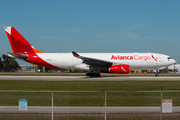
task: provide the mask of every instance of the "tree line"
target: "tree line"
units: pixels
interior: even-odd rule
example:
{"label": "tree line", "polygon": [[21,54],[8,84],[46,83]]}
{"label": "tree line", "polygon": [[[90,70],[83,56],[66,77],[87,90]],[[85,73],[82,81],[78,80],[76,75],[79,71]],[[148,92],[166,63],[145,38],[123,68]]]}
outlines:
{"label": "tree line", "polygon": [[21,69],[21,68],[15,59],[16,58],[12,58],[7,55],[3,54],[2,57],[0,64],[1,71],[6,72],[14,72],[20,69]]}

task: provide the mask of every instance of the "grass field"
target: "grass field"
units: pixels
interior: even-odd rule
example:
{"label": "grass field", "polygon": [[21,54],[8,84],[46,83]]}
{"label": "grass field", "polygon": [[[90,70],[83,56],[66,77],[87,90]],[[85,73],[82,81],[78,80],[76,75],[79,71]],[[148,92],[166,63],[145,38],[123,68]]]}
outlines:
{"label": "grass field", "polygon": [[[51,91],[53,85],[53,91],[75,91],[73,92],[54,92],[54,106],[104,106],[104,100],[105,96],[104,91],[107,90],[107,106],[160,106],[161,99],[160,98],[160,93],[135,93],[132,91],[160,91],[163,85],[163,91],[180,91],[180,81],[171,81],[173,82],[167,81],[134,81],[29,81],[23,80],[25,81],[7,80],[0,80],[0,90],[10,90],[15,91],[13,90],[30,91]],[[52,94],[45,92],[0,92],[0,106],[18,106],[19,99],[28,99],[28,106],[51,106],[51,98]],[[110,120],[160,120],[160,113],[108,113],[107,115],[107,119]],[[0,120],[25,120],[23,119],[30,120],[46,120],[51,119],[51,113],[0,113]],[[104,114],[84,113],[77,114],[75,113],[65,113],[67,114],[54,113],[54,120],[64,119],[71,120],[104,120]],[[180,106],[180,93],[163,93],[163,99],[173,99],[173,106]],[[163,114],[163,120],[167,120],[171,119],[175,120],[179,120],[180,114],[178,113],[172,113],[170,114]],[[110,92],[112,91],[129,91],[128,93]],[[100,92],[90,92],[86,93],[82,91],[102,91]],[[149,76],[154,76],[153,74]],[[81,91],[83,92],[76,92]]]}
{"label": "grass field", "polygon": [[[133,92],[125,93],[109,92],[112,91],[160,91],[162,85],[164,91],[175,90],[180,90],[180,81],[174,81],[173,82],[167,81],[10,81],[6,81],[0,80],[0,90],[21,90],[26,91],[30,90],[35,91],[51,91],[53,86],[53,91],[103,91],[98,93],[94,92],[90,92],[86,93],[82,92],[70,92],[54,93],[54,106],[104,106],[104,92],[107,86],[107,106],[160,106],[160,93],[135,93]],[[34,93],[28,92],[14,92],[10,93],[0,92],[0,106],[6,105],[7,106],[9,105],[18,106],[18,99],[28,99],[28,106],[51,106],[51,93],[46,93],[38,92]],[[173,106],[180,106],[180,93],[163,93],[163,99],[173,99]]]}

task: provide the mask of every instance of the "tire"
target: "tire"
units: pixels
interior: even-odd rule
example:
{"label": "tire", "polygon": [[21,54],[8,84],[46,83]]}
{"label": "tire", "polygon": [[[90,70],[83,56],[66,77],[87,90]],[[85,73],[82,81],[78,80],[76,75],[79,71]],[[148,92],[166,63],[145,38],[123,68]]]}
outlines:
{"label": "tire", "polygon": [[155,74],[156,77],[159,77],[159,74]]}
{"label": "tire", "polygon": [[95,73],[91,73],[90,77],[95,77]]}
{"label": "tire", "polygon": [[99,72],[97,74],[96,72],[96,77],[100,77],[101,76]]}
{"label": "tire", "polygon": [[86,76],[91,76],[91,73],[86,73]]}

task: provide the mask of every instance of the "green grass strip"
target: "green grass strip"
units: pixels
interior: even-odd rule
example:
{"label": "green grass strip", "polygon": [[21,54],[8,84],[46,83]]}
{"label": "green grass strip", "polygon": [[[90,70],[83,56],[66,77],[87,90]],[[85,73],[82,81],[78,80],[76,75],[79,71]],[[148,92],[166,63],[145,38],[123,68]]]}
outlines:
{"label": "green grass strip", "polygon": [[[40,91],[51,91],[53,86],[53,91],[105,91],[107,86],[107,91],[160,91],[162,85],[164,91],[173,91],[180,90],[180,81],[123,81],[26,81],[0,80],[0,90],[22,90],[29,91],[27,90]],[[160,93],[121,93],[107,92],[107,106],[160,106]],[[54,105],[57,106],[104,106],[104,92],[93,93],[89,92],[90,93],[79,92],[81,93],[73,92],[68,92],[64,93],[54,93]],[[42,92],[34,93],[27,93],[29,92],[22,93],[17,92],[13,93],[9,92],[8,93],[2,92],[0,94],[0,106],[7,105],[18,105],[18,99],[28,99],[28,106],[51,106],[51,93],[40,93]],[[173,99],[173,106],[180,106],[180,93],[163,93],[163,99]]]}

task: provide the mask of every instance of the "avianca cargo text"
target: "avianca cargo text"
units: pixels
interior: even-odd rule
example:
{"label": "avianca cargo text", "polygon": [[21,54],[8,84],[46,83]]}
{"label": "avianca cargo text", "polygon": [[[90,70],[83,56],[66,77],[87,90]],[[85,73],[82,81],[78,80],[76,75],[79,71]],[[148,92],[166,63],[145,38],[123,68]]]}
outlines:
{"label": "avianca cargo text", "polygon": [[144,61],[151,60],[151,56],[152,56],[154,55],[148,56],[141,56],[137,55],[129,56],[123,56],[117,55],[119,56],[113,55],[112,54],[111,60],[143,60]]}

